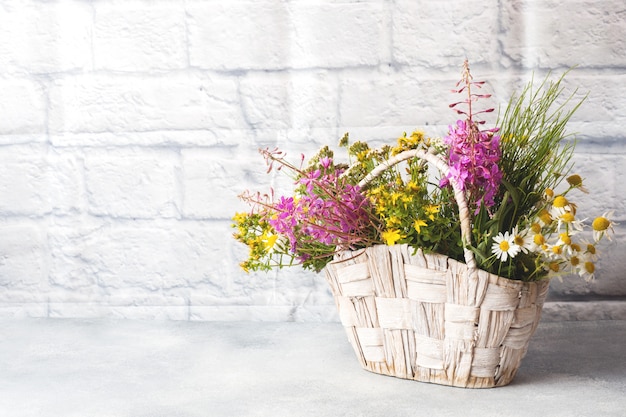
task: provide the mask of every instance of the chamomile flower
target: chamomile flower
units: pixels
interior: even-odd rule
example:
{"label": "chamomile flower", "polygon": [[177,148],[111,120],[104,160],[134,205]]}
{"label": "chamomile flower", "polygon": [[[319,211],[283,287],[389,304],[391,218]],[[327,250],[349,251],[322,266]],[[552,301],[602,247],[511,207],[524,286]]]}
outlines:
{"label": "chamomile flower", "polygon": [[533,243],[532,232],[530,228],[522,230],[521,232],[518,232],[518,227],[516,226],[513,231],[513,241],[516,245],[520,247],[521,252],[528,253],[533,247]]}
{"label": "chamomile flower", "polygon": [[556,246],[560,246],[561,247],[563,252],[567,253],[568,255],[572,255],[574,252],[572,237],[570,233],[564,232],[559,234],[559,238],[556,244]]}
{"label": "chamomile flower", "polygon": [[585,260],[585,261],[581,263],[578,269],[578,272],[581,277],[585,279],[585,281],[590,282],[588,281],[593,281],[595,277],[594,272],[595,274],[595,264],[593,261],[589,260]]}
{"label": "chamomile flower", "polygon": [[569,265],[571,272],[575,274],[579,272],[579,270],[581,267],[581,262],[583,266],[584,264],[584,260],[581,260],[580,256],[573,255],[568,259]]}
{"label": "chamomile flower", "polygon": [[585,193],[589,193],[588,189],[583,185],[583,181],[581,176],[577,174],[573,174],[566,178],[567,181],[572,188],[576,188]]}
{"label": "chamomile flower", "polygon": [[584,255],[590,260],[592,261],[596,261],[599,257],[599,252],[597,248],[597,242],[591,243],[585,240],[586,241],[582,241],[582,243],[583,247],[582,247]]}
{"label": "chamomile flower", "polygon": [[584,221],[587,219],[581,220],[577,220],[573,212],[567,211],[558,216],[557,228],[559,231],[563,227],[571,233],[575,230],[576,231],[583,231],[584,227]]}
{"label": "chamomile flower", "polygon": [[572,212],[573,210],[572,206],[565,196],[561,195],[557,195],[552,202],[552,206],[550,210],[550,213],[553,218],[558,218],[564,214],[568,212]]}
{"label": "chamomile flower", "polygon": [[614,233],[613,225],[614,226],[618,224],[610,220],[614,213],[614,210],[605,212],[602,216],[595,218],[592,224],[594,240],[597,242],[605,236],[611,241],[611,237],[609,233],[609,230]]}
{"label": "chamomile flower", "polygon": [[510,234],[507,230],[504,234],[500,233],[495,237],[493,238],[494,242],[491,249],[493,254],[499,259],[503,262],[506,262],[509,257],[512,259],[521,251],[521,247],[515,243],[515,234]]}

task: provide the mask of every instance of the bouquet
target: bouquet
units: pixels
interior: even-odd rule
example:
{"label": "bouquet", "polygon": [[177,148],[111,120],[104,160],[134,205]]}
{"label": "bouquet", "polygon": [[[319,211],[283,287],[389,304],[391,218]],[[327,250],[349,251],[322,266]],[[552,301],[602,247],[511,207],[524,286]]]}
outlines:
{"label": "bouquet", "polygon": [[[471,250],[480,269],[512,280],[535,281],[574,273],[587,280],[594,279],[599,244],[614,233],[613,211],[607,211],[591,220],[578,211],[576,201],[577,193],[588,193],[580,174],[572,173],[571,159],[576,141],[564,130],[568,121],[585,99],[575,100],[575,93],[563,98],[562,76],[553,82],[547,77],[537,88],[532,81],[510,99],[504,110],[499,113],[494,127],[487,128],[482,116],[495,110],[478,106],[491,96],[480,92],[485,82],[474,81],[466,60],[461,79],[453,90],[461,99],[449,106],[459,117],[443,138],[431,137],[421,131],[402,134],[395,144],[374,149],[364,142],[351,142],[348,133],[338,143],[347,156],[341,159],[327,145],[308,160],[303,154],[298,162],[290,162],[278,148],[261,150],[269,171],[280,170],[291,175],[294,187],[290,195],[246,191],[240,196],[252,209],[234,215],[235,238],[249,247],[249,258],[240,264],[245,271],[262,270],[298,264],[319,273],[338,252],[378,245],[406,244],[417,250],[443,254],[462,262],[465,248]],[[452,184],[463,193],[471,215],[471,242],[459,234],[460,216]],[[416,153],[429,154],[443,170],[434,172]]]}

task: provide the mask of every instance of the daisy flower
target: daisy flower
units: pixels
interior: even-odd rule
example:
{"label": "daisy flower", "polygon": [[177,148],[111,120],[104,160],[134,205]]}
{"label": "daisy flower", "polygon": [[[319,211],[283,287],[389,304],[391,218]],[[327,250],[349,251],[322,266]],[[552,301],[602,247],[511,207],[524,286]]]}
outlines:
{"label": "daisy flower", "polygon": [[587,260],[580,264],[580,265],[578,269],[579,273],[580,276],[586,280],[584,281],[590,282],[588,281],[593,281],[595,277],[594,275],[595,271],[595,264],[592,260]]}
{"label": "daisy flower", "polygon": [[516,245],[520,247],[520,249],[523,253],[527,253],[532,250],[534,245],[533,238],[530,237],[532,230],[529,228],[525,229],[518,233],[518,227],[516,226],[513,231],[513,241]]}
{"label": "daisy flower", "polygon": [[507,230],[504,234],[500,233],[495,237],[493,238],[494,242],[492,246],[492,252],[499,259],[503,262],[507,261],[508,257],[513,258],[521,251],[521,247],[515,243],[515,234],[510,234]]}
{"label": "daisy flower", "polygon": [[597,242],[605,236],[611,241],[611,237],[609,233],[609,230],[614,233],[613,225],[614,226],[618,224],[610,220],[614,213],[612,209],[611,211],[605,212],[602,216],[598,217],[594,220],[592,224],[594,240]]}
{"label": "daisy flower", "polygon": [[598,242],[591,243],[585,240],[581,242],[583,246],[583,252],[586,257],[590,260],[592,261],[596,261],[599,257],[599,252],[596,246]]}
{"label": "daisy flower", "polygon": [[581,191],[585,193],[586,193],[590,192],[584,187],[582,178],[581,176],[577,174],[573,174],[566,178],[567,181],[572,188],[577,188]]}
{"label": "daisy flower", "polygon": [[568,200],[562,195],[557,195],[552,202],[552,206],[550,210],[551,217],[557,218],[564,214],[568,212],[573,212],[572,206]]}
{"label": "daisy flower", "polygon": [[561,230],[561,226],[565,226],[567,230],[571,230],[571,228],[577,231],[583,231],[584,227],[584,221],[587,219],[581,220],[577,220],[572,212],[567,211],[569,212],[565,212],[558,217],[557,229]]}

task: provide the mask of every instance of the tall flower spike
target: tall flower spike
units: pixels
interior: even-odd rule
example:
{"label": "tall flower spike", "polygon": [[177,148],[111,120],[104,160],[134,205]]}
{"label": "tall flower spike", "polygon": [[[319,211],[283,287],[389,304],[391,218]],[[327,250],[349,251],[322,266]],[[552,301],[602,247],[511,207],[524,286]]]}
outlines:
{"label": "tall flower spike", "polygon": [[[501,156],[500,145],[500,137],[496,135],[497,129],[481,130],[477,126],[485,121],[476,121],[474,115],[482,113],[490,112],[494,109],[475,112],[471,104],[479,99],[492,97],[488,94],[476,94],[472,92],[472,87],[481,88],[484,82],[474,82],[466,59],[463,67],[462,78],[457,84],[458,89],[452,92],[468,94],[466,99],[449,105],[458,113],[466,116],[466,120],[458,120],[455,126],[449,126],[449,135],[444,138],[444,142],[449,146],[448,161],[450,168],[448,175],[441,180],[440,186],[448,186],[452,177],[461,189],[465,191],[470,204],[477,210],[484,204],[488,208],[495,204],[494,198],[497,193],[502,177],[498,164]],[[462,105],[467,105],[467,111],[458,107]]]}

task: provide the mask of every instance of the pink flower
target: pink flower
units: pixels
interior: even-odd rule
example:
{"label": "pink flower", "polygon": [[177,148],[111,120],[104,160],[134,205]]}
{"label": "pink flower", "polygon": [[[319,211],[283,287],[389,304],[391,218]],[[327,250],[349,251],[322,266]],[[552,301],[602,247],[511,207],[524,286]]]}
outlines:
{"label": "pink flower", "polygon": [[502,178],[502,174],[498,166],[501,155],[499,144],[499,136],[494,135],[497,130],[489,130],[481,131],[476,124],[470,121],[458,120],[455,126],[450,126],[448,136],[444,137],[444,142],[449,146],[448,163],[450,168],[449,172],[440,182],[440,186],[447,186],[451,177],[456,182],[461,190],[466,191],[470,204],[478,209],[483,204],[488,208],[495,204],[494,199]]}

